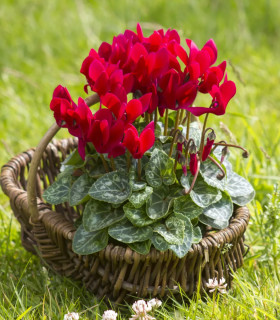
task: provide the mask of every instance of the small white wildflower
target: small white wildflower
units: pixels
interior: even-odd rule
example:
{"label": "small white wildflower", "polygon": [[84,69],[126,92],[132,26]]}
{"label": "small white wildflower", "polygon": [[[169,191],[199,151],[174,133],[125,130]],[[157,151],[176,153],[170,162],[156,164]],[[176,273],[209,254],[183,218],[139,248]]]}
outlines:
{"label": "small white wildflower", "polygon": [[155,318],[148,314],[152,309],[151,305],[146,303],[144,300],[139,300],[133,303],[132,308],[135,313],[135,315],[131,315],[133,316],[128,320],[133,320],[137,319],[142,320],[155,320]]}
{"label": "small white wildflower", "polygon": [[223,294],[226,293],[226,289],[227,285],[226,280],[222,277],[219,282],[218,282],[217,278],[209,279],[207,284],[205,285],[208,287],[209,291],[210,292],[214,292],[216,290]]}
{"label": "small white wildflower", "polygon": [[148,301],[148,303],[151,307],[152,309],[156,309],[160,307],[162,305],[162,301],[156,298],[151,299],[153,300]]}
{"label": "small white wildflower", "polygon": [[64,320],[78,320],[79,318],[79,317],[78,313],[72,312],[64,315]]}
{"label": "small white wildflower", "polygon": [[117,318],[117,313],[115,311],[111,310],[106,310],[108,311],[105,311],[102,317],[102,320],[116,320]]}

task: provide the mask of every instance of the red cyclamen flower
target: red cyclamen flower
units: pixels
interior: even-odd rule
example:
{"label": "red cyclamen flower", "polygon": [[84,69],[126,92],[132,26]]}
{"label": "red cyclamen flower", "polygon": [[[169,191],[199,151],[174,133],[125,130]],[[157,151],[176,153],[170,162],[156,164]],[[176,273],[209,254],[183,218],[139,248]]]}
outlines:
{"label": "red cyclamen flower", "polygon": [[54,116],[56,120],[58,126],[66,128],[72,127],[76,127],[75,126],[72,116],[69,113],[70,110],[74,110],[78,107],[77,106],[73,101],[69,92],[66,87],[63,87],[60,85],[55,88],[55,89],[53,93],[53,97],[50,103],[50,109],[54,112]]}
{"label": "red cyclamen flower", "polygon": [[199,116],[206,113],[211,113],[217,115],[221,115],[225,114],[226,109],[227,105],[231,98],[235,95],[236,91],[236,87],[234,82],[232,81],[227,81],[226,77],[225,80],[223,84],[219,87],[215,85],[214,84],[210,93],[213,98],[212,103],[210,108],[200,107],[190,107],[184,108],[189,111],[196,116]]}
{"label": "red cyclamen flower", "polygon": [[193,176],[195,175],[198,169],[198,160],[197,153],[190,153],[190,164],[189,162],[190,171]]}
{"label": "red cyclamen flower", "polygon": [[155,141],[154,126],[154,122],[151,122],[144,128],[140,135],[141,136],[138,136],[138,132],[136,128],[132,125],[130,124],[125,132],[125,136],[123,141],[123,145],[127,148],[132,155],[134,159],[138,159],[143,157],[144,153],[152,147]]}
{"label": "red cyclamen flower", "polygon": [[99,109],[94,115],[88,135],[88,141],[92,142],[97,152],[102,153],[110,153],[110,155],[114,157],[123,154],[124,149],[120,148],[119,147],[124,134],[124,124],[123,120],[119,119],[120,120],[115,120],[111,111],[107,109]]}
{"label": "red cyclamen flower", "polygon": [[202,161],[205,161],[208,157],[211,152],[211,150],[215,140],[215,138],[211,139],[208,136],[207,138],[207,142],[203,149],[202,156]]}

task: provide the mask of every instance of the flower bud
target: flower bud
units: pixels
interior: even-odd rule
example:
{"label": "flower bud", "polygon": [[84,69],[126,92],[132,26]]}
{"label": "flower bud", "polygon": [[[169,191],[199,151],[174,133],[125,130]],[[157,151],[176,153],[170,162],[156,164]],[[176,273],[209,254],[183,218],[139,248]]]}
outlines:
{"label": "flower bud", "polygon": [[242,154],[243,159],[244,158],[248,158],[249,156],[249,154],[247,150],[245,150]]}
{"label": "flower bud", "polygon": [[195,176],[196,173],[198,169],[198,164],[197,153],[190,153],[190,162],[189,167],[190,165],[190,171],[193,176]]}
{"label": "flower bud", "polygon": [[220,164],[222,164],[225,158],[228,153],[228,148],[226,145],[222,150],[222,154]]}

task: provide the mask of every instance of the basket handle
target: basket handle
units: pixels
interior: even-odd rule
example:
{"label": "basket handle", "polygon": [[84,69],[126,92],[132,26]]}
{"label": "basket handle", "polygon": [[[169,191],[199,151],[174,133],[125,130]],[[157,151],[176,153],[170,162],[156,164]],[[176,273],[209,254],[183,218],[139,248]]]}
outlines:
{"label": "basket handle", "polygon": [[[30,214],[31,220],[34,224],[37,220],[38,222],[39,214],[37,206],[36,184],[36,180],[38,168],[40,161],[45,150],[48,144],[60,129],[60,128],[55,122],[49,129],[43,137],[39,143],[33,155],[28,176],[27,190],[27,194],[28,206]],[[92,106],[100,100],[98,94],[94,94],[84,100],[88,106]]]}

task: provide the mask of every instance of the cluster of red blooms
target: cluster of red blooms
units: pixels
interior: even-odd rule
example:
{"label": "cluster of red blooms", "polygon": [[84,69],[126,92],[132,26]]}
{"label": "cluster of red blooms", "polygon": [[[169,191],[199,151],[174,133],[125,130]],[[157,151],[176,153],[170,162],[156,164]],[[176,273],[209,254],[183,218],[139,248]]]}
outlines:
{"label": "cluster of red blooms", "polygon": [[[86,94],[89,88],[98,94],[100,101],[100,108],[94,115],[83,99],[79,98],[77,106],[73,101],[67,89],[61,86],[56,87],[50,106],[59,126],[68,128],[70,134],[79,138],[79,153],[84,159],[86,143],[91,142],[99,153],[108,153],[108,157],[114,157],[124,154],[127,148],[135,159],[139,159],[155,142],[154,123],[150,122],[139,135],[132,123],[140,116],[146,113],[152,114],[156,109],[162,117],[166,109],[176,110],[185,109],[197,116],[207,113],[212,113],[218,115],[224,114],[229,101],[234,95],[236,91],[234,82],[228,81],[225,72],[226,65],[225,61],[217,66],[213,66],[217,58],[217,49],[213,40],[208,41],[200,51],[192,40],[187,39],[186,43],[189,48],[189,55],[180,43],[180,38],[176,30],[158,30],[148,37],[144,37],[140,25],[137,24],[137,33],[128,30],[114,38],[112,44],[104,42],[100,45],[98,52],[92,49],[82,64],[81,73],[85,75],[87,82],[85,88]],[[211,94],[212,102],[209,108],[192,106],[198,92]],[[127,102],[127,96],[130,92],[135,98]]]}

